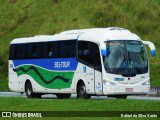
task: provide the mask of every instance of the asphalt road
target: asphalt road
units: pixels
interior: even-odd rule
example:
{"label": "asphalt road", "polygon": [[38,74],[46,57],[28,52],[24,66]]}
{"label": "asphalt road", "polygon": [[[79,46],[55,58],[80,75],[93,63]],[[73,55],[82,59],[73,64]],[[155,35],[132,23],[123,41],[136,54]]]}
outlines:
{"label": "asphalt road", "polygon": [[[160,96],[154,97],[156,96],[128,96],[127,99],[140,100],[160,100]],[[25,93],[23,94],[18,93],[14,92],[0,92],[0,97],[22,97],[27,98]],[[103,100],[110,99],[117,99],[115,98],[104,96],[92,96],[91,99]],[[44,95],[42,95],[42,99],[56,99],[56,95],[48,94]],[[76,99],[76,94],[72,94],[71,99]]]}

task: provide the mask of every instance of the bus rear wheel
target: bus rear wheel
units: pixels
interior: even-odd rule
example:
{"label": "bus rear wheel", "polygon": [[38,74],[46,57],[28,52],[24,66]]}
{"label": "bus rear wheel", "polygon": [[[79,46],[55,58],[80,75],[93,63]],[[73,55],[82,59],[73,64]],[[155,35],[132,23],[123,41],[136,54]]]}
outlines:
{"label": "bus rear wheel", "polygon": [[28,99],[29,98],[41,98],[41,94],[37,93],[34,93],[33,90],[31,83],[31,82],[28,81],[25,86],[25,91]]}
{"label": "bus rear wheel", "polygon": [[31,83],[29,82],[27,82],[25,86],[25,91],[28,98],[33,98],[34,95]]}
{"label": "bus rear wheel", "polygon": [[57,98],[60,99],[69,99],[71,96],[71,94],[56,94]]}
{"label": "bus rear wheel", "polygon": [[77,89],[77,98],[88,99],[90,99],[91,95],[87,94],[85,84],[82,82],[80,82]]}

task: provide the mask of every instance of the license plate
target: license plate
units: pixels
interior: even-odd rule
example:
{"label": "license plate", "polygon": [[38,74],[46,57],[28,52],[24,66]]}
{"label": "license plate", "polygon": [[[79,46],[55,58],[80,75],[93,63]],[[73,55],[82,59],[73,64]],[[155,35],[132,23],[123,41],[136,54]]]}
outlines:
{"label": "license plate", "polygon": [[133,92],[133,88],[126,88],[126,92]]}

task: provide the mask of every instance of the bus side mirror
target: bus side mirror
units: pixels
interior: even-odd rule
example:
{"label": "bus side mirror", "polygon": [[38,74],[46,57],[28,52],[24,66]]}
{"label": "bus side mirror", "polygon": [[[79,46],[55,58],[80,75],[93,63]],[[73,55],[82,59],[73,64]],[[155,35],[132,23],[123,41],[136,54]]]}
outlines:
{"label": "bus side mirror", "polygon": [[103,49],[101,49],[102,56],[106,57],[107,55],[108,57],[108,53],[107,50]]}
{"label": "bus side mirror", "polygon": [[155,46],[152,42],[148,41],[143,41],[143,44],[148,45],[149,45],[149,47],[151,51],[151,55],[153,58],[156,54],[156,51]]}

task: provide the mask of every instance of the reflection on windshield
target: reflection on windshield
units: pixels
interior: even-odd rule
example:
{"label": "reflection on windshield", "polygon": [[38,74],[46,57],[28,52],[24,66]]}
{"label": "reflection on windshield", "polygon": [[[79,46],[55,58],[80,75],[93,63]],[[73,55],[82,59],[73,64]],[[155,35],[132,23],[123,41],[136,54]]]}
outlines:
{"label": "reflection on windshield", "polygon": [[107,54],[105,58],[104,59],[104,64],[106,71],[106,72],[116,74],[131,74],[133,75],[140,74],[148,72],[148,63],[146,51],[144,46],[140,41],[136,41],[130,40],[126,41],[122,40],[123,41],[110,41],[106,42],[107,52]]}

